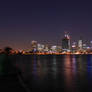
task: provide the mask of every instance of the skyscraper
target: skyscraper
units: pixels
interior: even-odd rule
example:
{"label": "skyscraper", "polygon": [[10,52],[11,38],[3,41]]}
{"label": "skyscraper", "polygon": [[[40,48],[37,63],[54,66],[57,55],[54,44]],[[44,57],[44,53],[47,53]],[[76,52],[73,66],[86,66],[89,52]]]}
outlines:
{"label": "skyscraper", "polygon": [[92,50],[92,41],[90,41],[90,47]]}
{"label": "skyscraper", "polygon": [[37,51],[37,41],[34,41],[34,39],[31,43],[32,50],[33,52]]}
{"label": "skyscraper", "polygon": [[80,39],[78,42],[79,51],[80,50],[82,50],[83,46],[83,41]]}
{"label": "skyscraper", "polygon": [[70,36],[66,33],[65,32],[64,38],[62,40],[62,49],[66,51],[69,50],[70,50],[71,46],[70,45]]}

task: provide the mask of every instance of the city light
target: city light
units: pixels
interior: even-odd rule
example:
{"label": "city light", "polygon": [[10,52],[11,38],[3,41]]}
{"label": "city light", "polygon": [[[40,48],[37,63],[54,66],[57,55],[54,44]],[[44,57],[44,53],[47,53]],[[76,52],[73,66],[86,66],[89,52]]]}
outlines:
{"label": "city light", "polygon": [[[87,46],[88,41],[86,44],[82,39],[80,39],[77,41],[71,42],[73,41],[70,41],[74,39],[70,39],[70,35],[67,33],[65,33],[64,37],[62,37],[61,41],[61,45],[52,45],[45,43],[47,44],[43,44],[36,42],[38,41],[33,40],[30,45],[30,49],[28,50],[13,50],[12,49],[11,54],[18,54],[33,55],[33,54],[40,55],[50,55],[48,54],[52,55],[56,55],[71,54],[77,54],[75,55],[80,54],[92,54],[92,41],[89,42],[89,46],[88,44]],[[0,53],[4,52],[2,51],[4,50],[0,49]]]}

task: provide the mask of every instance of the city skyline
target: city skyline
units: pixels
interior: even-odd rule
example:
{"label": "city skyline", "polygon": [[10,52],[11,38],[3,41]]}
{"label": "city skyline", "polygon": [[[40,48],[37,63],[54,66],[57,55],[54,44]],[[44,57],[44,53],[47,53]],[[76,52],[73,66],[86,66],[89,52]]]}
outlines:
{"label": "city skyline", "polygon": [[63,38],[64,32],[65,31],[69,32],[69,33],[71,37],[72,41],[78,41],[82,35],[83,40],[88,41],[88,42],[92,40],[92,31],[91,33],[92,28],[91,23],[92,25],[92,11],[91,13],[92,7],[92,1],[80,1],[68,0],[64,1],[54,0],[42,0],[26,1],[26,2],[22,0],[23,1],[9,1],[5,0],[0,2],[0,42],[0,48],[2,48],[6,46],[10,46],[14,48],[15,49],[29,49],[32,40],[35,40],[40,43],[46,43],[55,44],[60,43],[61,39]]}
{"label": "city skyline", "polygon": [[[60,42],[58,40],[57,43],[55,44],[50,43],[52,42],[45,41],[42,43],[39,42],[35,40],[32,40],[29,44],[30,47],[28,49],[26,46],[26,49],[22,49],[21,47],[21,49],[17,49],[15,48],[15,50],[21,50],[19,51],[23,50],[27,50],[30,49],[28,50],[32,49],[32,44],[33,46],[35,49],[37,47],[34,47],[34,46],[38,45],[44,45],[44,46],[48,45],[49,47],[54,46],[58,46],[62,48],[63,49],[62,45],[63,46],[62,40],[63,41],[65,42],[63,43],[67,45],[63,47],[68,49],[73,47],[71,46],[73,46],[77,45],[75,46],[80,47],[81,45],[81,49],[83,45],[84,45],[89,48],[92,47],[92,40],[88,41],[85,41],[85,38],[84,41],[82,37],[81,36],[79,40],[75,41],[74,42],[72,38],[71,40],[70,34],[69,36],[68,32],[64,32],[64,34],[62,38],[60,40],[59,38]],[[12,47],[8,45],[2,48],[1,49],[5,48],[6,47]],[[33,44],[34,44],[35,45],[33,45]],[[27,46],[28,46],[28,45],[27,44]],[[68,48],[68,46],[69,46],[69,47]],[[13,48],[13,49],[14,49],[14,48]]]}

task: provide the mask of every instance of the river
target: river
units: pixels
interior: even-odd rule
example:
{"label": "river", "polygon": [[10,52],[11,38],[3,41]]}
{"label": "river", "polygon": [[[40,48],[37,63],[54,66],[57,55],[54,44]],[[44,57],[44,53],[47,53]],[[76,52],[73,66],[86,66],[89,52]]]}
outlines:
{"label": "river", "polygon": [[82,92],[86,91],[87,92],[91,92],[92,90],[92,55],[16,55],[14,60],[16,61],[16,65],[19,67],[22,72],[22,73],[25,83],[30,90],[30,92]]}

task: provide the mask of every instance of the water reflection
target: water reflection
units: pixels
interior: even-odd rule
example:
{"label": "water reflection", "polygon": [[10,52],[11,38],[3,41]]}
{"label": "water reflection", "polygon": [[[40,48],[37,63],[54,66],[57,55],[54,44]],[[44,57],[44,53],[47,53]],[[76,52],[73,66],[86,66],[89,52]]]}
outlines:
{"label": "water reflection", "polygon": [[17,57],[17,63],[20,68],[23,72],[24,80],[25,78],[26,83],[32,92],[38,92],[36,91],[43,92],[47,92],[51,91],[55,92],[59,92],[59,89],[62,92],[85,92],[83,91],[87,90],[87,92],[90,92],[92,83],[92,56],[90,55],[45,55],[39,56],[33,55],[35,56],[23,56],[21,59],[21,56]]}
{"label": "water reflection", "polygon": [[76,73],[76,62],[75,57],[70,55],[66,55],[64,58],[64,69],[65,69],[64,73],[65,79],[65,84],[67,85],[65,85],[67,89],[65,90],[68,92],[68,91],[73,92],[75,92],[75,86],[74,88],[75,84],[74,86],[75,81],[74,83],[75,78],[74,80]]}
{"label": "water reflection", "polygon": [[38,75],[37,71],[38,73],[37,68],[38,70],[37,65],[38,61],[37,63],[37,57],[35,56],[33,56],[32,63],[32,73],[34,77],[34,79],[38,80],[37,79]]}
{"label": "water reflection", "polygon": [[[89,90],[90,90],[92,83],[92,56],[90,55],[88,55],[87,58],[87,71],[88,77],[87,75],[88,80],[88,84]],[[92,90],[91,89],[91,91],[92,91]]]}

